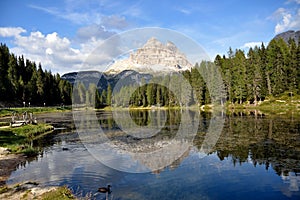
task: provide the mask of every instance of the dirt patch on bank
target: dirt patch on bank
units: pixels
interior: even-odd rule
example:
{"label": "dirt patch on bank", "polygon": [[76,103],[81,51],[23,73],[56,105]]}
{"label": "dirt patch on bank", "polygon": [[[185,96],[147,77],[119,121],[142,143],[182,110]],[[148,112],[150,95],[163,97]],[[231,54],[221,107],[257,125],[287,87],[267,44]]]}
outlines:
{"label": "dirt patch on bank", "polygon": [[26,157],[22,154],[10,154],[8,150],[6,148],[0,147],[0,186],[2,186],[6,184],[6,180],[8,179],[12,172],[16,170],[17,166],[21,164],[26,162]]}

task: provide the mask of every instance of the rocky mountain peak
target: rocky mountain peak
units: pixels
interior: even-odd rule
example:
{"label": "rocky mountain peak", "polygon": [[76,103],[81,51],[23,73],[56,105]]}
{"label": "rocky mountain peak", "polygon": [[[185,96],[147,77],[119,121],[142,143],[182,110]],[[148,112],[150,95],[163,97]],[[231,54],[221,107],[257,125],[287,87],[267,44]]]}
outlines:
{"label": "rocky mountain peak", "polygon": [[135,52],[131,53],[128,59],[118,61],[111,66],[105,73],[118,73],[125,70],[133,70],[137,71],[141,73],[145,73],[166,72],[164,73],[176,72],[184,70],[190,70],[192,66],[183,53],[177,48],[175,44],[169,41],[165,44],[156,39],[157,38],[152,37],[144,44],[142,48],[137,49]]}
{"label": "rocky mountain peak", "polygon": [[178,52],[178,50],[175,44],[170,41],[169,40],[166,44],[166,47],[170,50],[174,52]]}
{"label": "rocky mountain peak", "polygon": [[163,45],[160,41],[153,37],[151,37],[146,43],[143,47],[144,48],[162,48],[163,46]]}
{"label": "rocky mountain peak", "polygon": [[300,36],[300,30],[297,31],[291,30],[287,31],[286,31],[276,35],[274,38],[275,39],[277,39],[282,38],[287,44],[290,38],[295,40],[296,44],[298,43]]}

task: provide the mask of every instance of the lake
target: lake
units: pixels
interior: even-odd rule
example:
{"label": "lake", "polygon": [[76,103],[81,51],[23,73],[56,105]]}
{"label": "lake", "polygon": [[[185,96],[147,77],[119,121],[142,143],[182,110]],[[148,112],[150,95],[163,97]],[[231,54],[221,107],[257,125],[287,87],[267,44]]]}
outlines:
{"label": "lake", "polygon": [[[188,110],[138,110],[136,111],[77,111],[73,113],[58,113],[38,115],[38,120],[53,124],[56,129],[53,133],[42,139],[35,141],[34,145],[43,148],[41,155],[28,161],[11,174],[7,184],[12,184],[25,181],[36,181],[45,186],[56,185],[66,185],[79,197],[86,197],[93,199],[229,199],[300,199],[300,118],[292,115],[285,115],[267,116],[257,111],[229,113],[219,112],[213,113]],[[112,193],[107,196],[97,192],[97,188],[112,184]]]}

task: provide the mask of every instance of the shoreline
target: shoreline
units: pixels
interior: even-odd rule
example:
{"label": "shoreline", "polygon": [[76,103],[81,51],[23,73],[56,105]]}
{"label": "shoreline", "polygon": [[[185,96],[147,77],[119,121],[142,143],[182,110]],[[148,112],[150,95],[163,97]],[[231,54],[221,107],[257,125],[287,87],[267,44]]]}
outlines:
{"label": "shoreline", "polygon": [[12,172],[15,171],[18,166],[23,164],[27,162],[30,158],[23,154],[9,153],[6,148],[0,147],[0,199],[54,199],[52,198],[59,199],[76,199],[72,193],[70,189],[65,186],[41,186],[36,182],[30,182],[32,181],[19,183],[12,185],[7,185],[6,181],[8,180]]}
{"label": "shoreline", "polygon": [[0,108],[0,118],[2,119],[7,118],[11,118],[12,112],[20,113],[27,111],[26,112],[35,114],[50,113],[63,112],[72,111],[72,105],[68,106],[60,107],[16,107]]}
{"label": "shoreline", "polygon": [[120,107],[107,107],[99,109],[92,108],[92,107],[88,108],[76,109],[74,111],[86,110],[105,111],[134,111],[145,110],[149,111],[154,110],[152,111],[159,110],[178,110],[183,109],[194,110],[198,110],[204,112],[224,111],[227,113],[234,113],[235,111],[239,112],[244,111],[246,112],[251,111],[258,111],[268,115],[279,115],[293,113],[300,113],[300,99],[299,101],[290,103],[281,102],[275,101],[275,103],[267,101],[263,102],[259,105],[249,104],[230,104],[222,105],[224,106],[218,105],[208,104],[200,106],[195,106],[195,105],[184,107],[180,107],[176,106],[172,107]]}
{"label": "shoreline", "polygon": [[0,147],[0,187],[6,185],[6,182],[10,176],[13,171],[15,171],[18,166],[23,163],[27,161],[28,157],[23,154],[21,154],[9,153],[7,148]]}
{"label": "shoreline", "polygon": [[31,146],[32,141],[45,136],[53,132],[53,126],[46,124],[32,125],[24,125],[19,127],[11,128],[10,126],[6,127],[7,126],[1,126],[0,133],[1,138],[0,151],[0,187],[5,186],[8,179],[13,171],[15,171],[17,167],[28,161],[36,155],[37,155],[39,150]]}

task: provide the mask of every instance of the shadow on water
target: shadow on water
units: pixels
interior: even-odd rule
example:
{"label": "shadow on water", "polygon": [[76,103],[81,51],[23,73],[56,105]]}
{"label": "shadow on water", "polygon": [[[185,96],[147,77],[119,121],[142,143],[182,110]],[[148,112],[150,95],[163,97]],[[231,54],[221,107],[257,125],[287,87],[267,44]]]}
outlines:
{"label": "shadow on water", "polygon": [[[105,194],[97,194],[97,188],[108,184],[112,184],[112,192],[109,198],[118,199],[251,199],[256,198],[263,199],[267,198],[274,199],[299,199],[300,195],[300,119],[296,119],[290,116],[267,116],[254,111],[247,113],[236,113],[224,115],[220,114],[225,120],[224,126],[216,144],[204,157],[201,148],[213,117],[212,113],[201,112],[199,116],[199,125],[197,133],[193,138],[192,145],[177,158],[163,168],[147,173],[128,173],[119,171],[106,166],[93,157],[85,147],[76,132],[70,130],[47,136],[34,144],[45,147],[43,153],[33,160],[18,168],[11,176],[7,183],[15,183],[28,180],[35,180],[44,185],[67,185],[79,196],[87,196],[92,199],[105,199]],[[119,113],[120,118],[125,120],[117,123],[114,119],[112,112],[104,111],[97,112],[96,121],[89,124],[92,128],[94,123],[98,123],[106,136],[110,141],[121,146],[124,152],[154,151],[161,148],[161,144],[165,143],[175,138],[181,122],[182,113],[180,110],[146,111],[139,110],[130,112],[133,124],[127,123],[128,119]],[[135,125],[142,127],[161,127],[160,131],[153,135],[142,138],[138,135],[133,136],[124,131],[119,127],[120,123],[130,128]],[[55,124],[59,127],[75,127],[70,115],[61,117],[61,125],[59,116],[49,117],[45,116],[44,120]],[[134,158],[140,163],[148,163],[148,166],[154,166],[153,162],[162,162],[172,156],[171,152],[161,156],[161,160],[140,160],[139,156]],[[194,111],[189,111],[189,116],[193,119],[195,115]]]}

